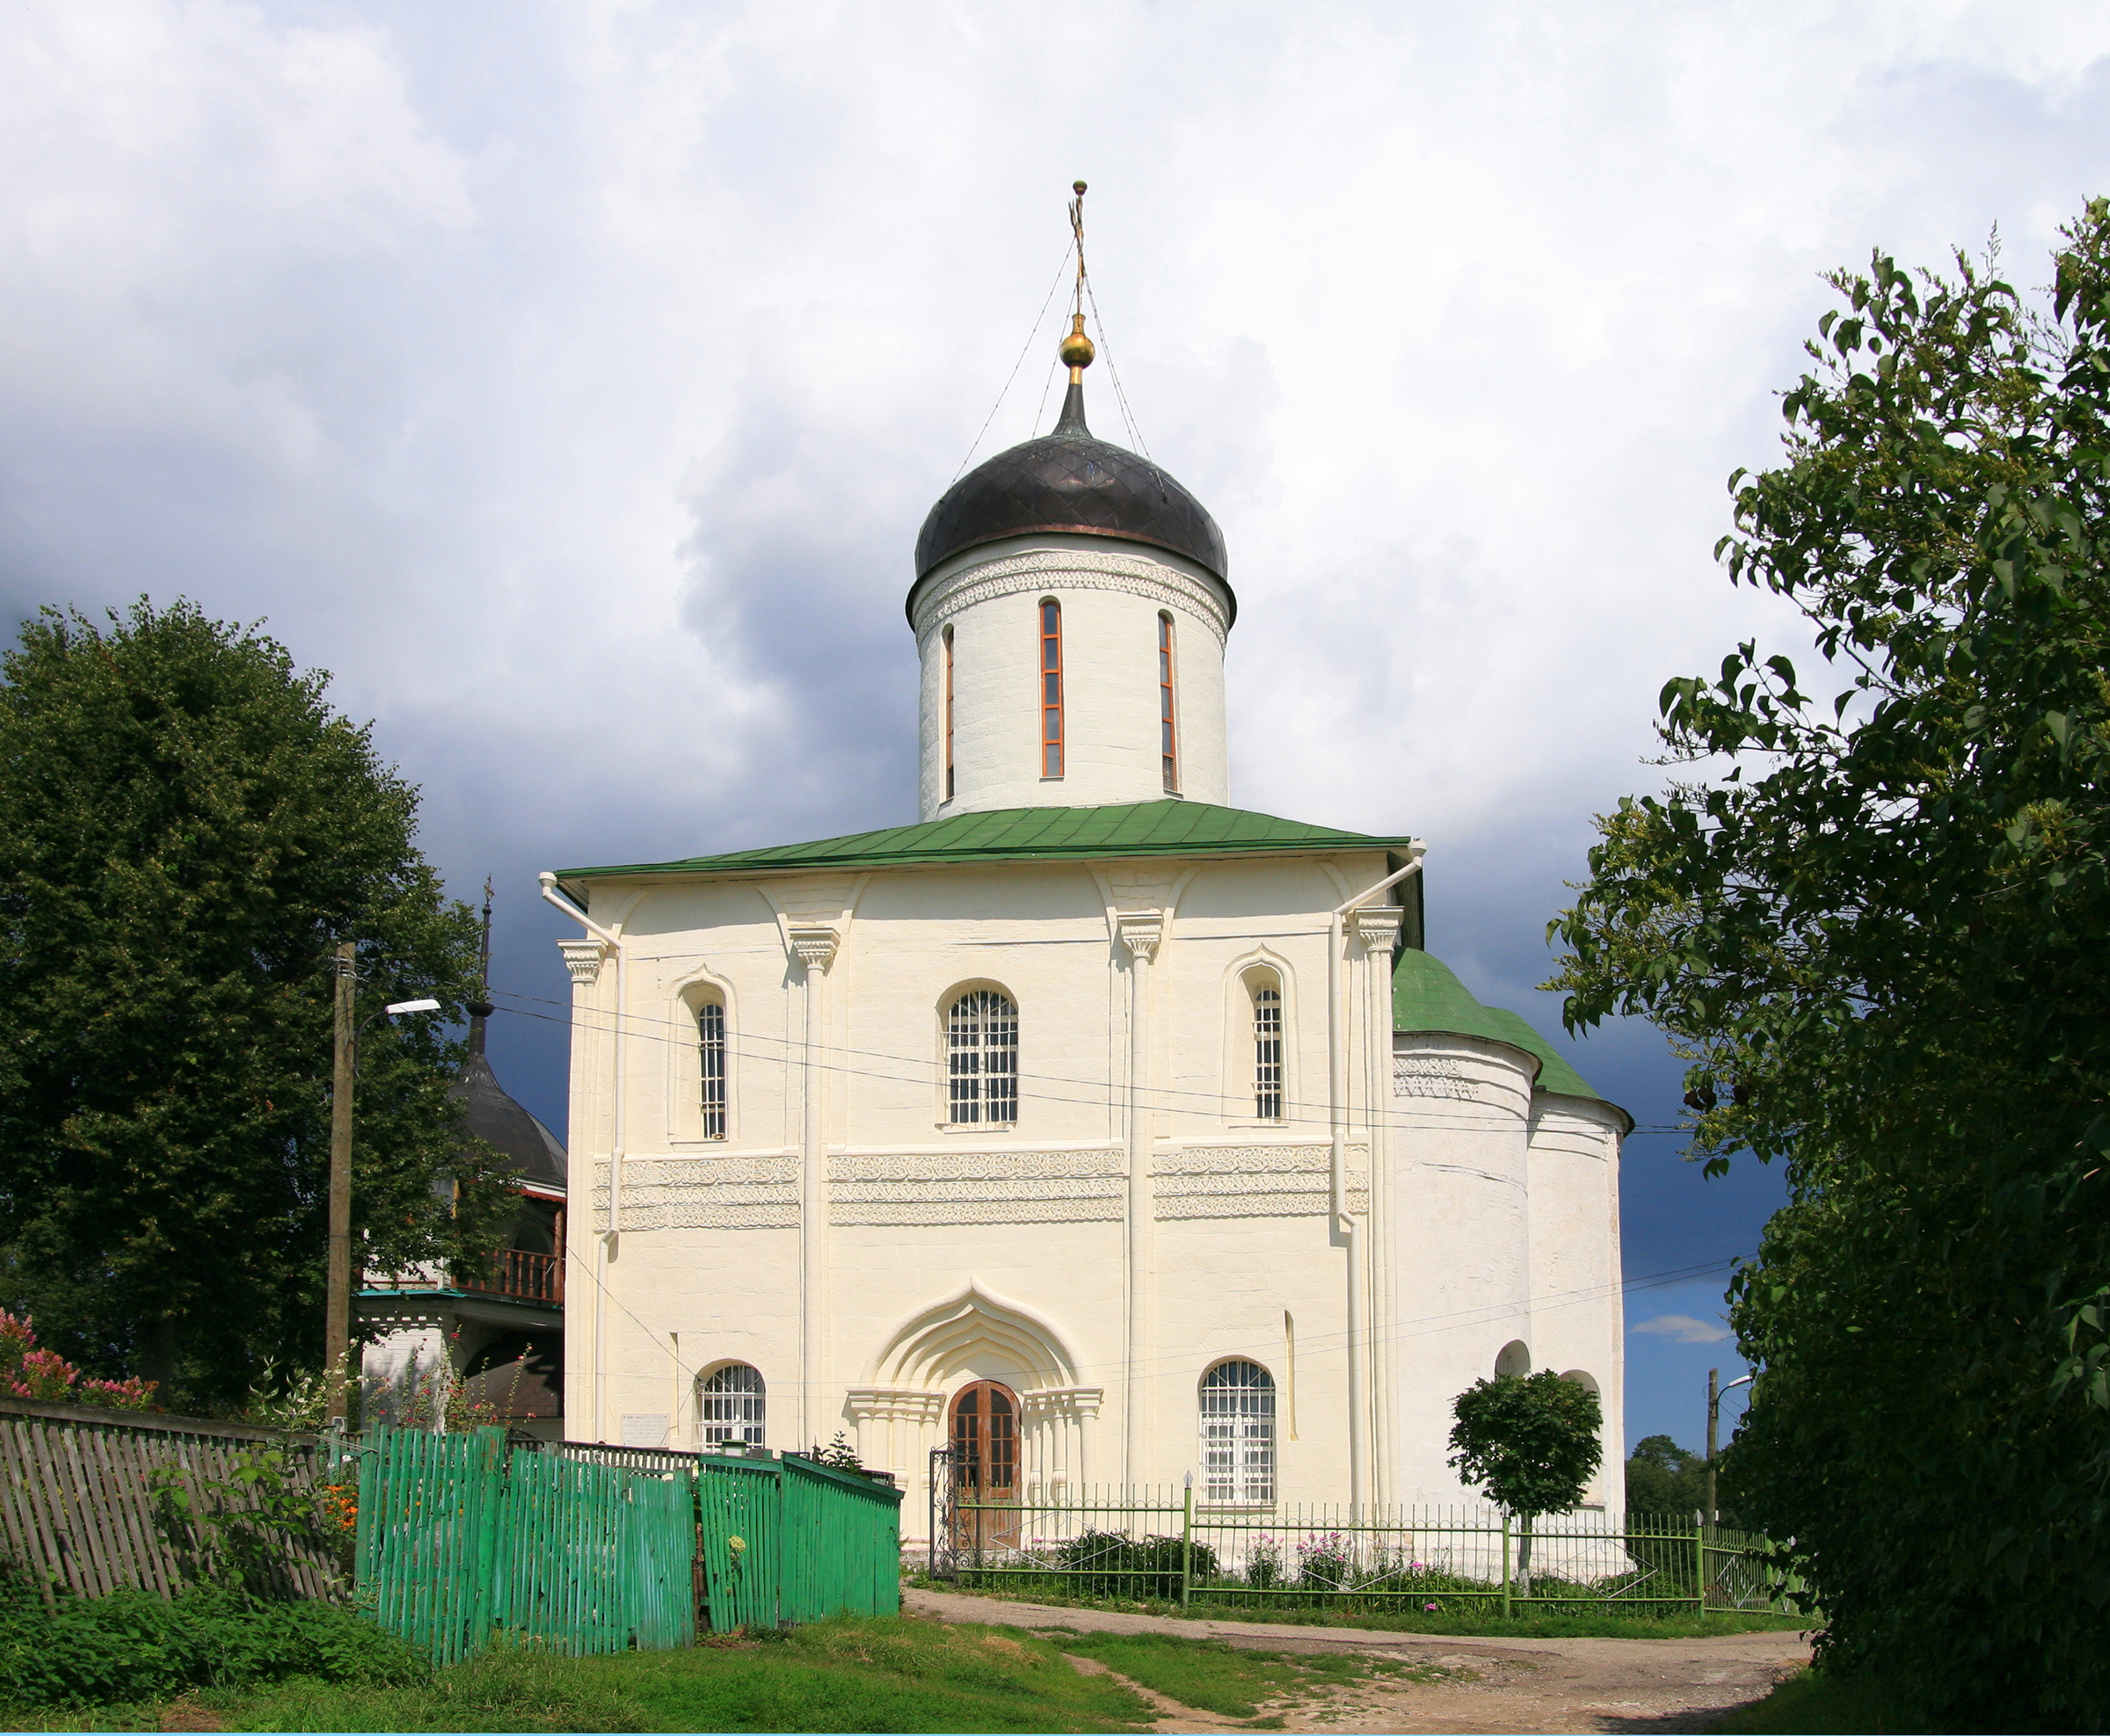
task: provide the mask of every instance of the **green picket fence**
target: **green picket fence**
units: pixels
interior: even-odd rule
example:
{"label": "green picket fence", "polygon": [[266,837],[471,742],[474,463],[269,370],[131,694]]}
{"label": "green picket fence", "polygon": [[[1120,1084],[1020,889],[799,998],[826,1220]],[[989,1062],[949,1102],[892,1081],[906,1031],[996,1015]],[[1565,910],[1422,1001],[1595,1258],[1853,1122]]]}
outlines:
{"label": "green picket fence", "polygon": [[898,1609],[899,1491],[807,1462],[574,1446],[510,1449],[495,1428],[454,1435],[377,1428],[360,1442],[355,1579],[380,1623],[448,1663],[477,1653],[501,1632],[529,1648],[573,1653],[673,1649],[693,1642],[701,1621],[715,1631],[812,1621],[839,1610],[890,1614]]}

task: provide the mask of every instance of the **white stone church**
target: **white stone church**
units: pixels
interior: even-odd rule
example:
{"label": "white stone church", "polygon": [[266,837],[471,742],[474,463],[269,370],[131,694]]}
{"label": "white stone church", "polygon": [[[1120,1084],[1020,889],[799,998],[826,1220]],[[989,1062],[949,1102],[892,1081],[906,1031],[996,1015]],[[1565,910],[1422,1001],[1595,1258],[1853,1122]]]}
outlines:
{"label": "white stone church", "polygon": [[1084,1484],[1194,1484],[1205,1505],[1463,1500],[1444,1455],[1452,1398],[1480,1376],[1549,1367],[1597,1388],[1606,1413],[1605,1466],[1591,1500],[1620,1506],[1622,1355],[1617,1173],[1626,1115],[1597,1096],[1519,1015],[1480,1005],[1425,946],[1419,842],[1282,820],[1230,807],[1223,650],[1238,614],[1219,528],[1178,481],[1086,427],[1080,322],[1060,422],[961,478],[924,522],[906,606],[921,664],[920,822],[815,842],[544,876],[545,892],[584,925],[564,946],[574,987],[565,1417],[572,1438],[693,1447],[744,1442],[803,1449],[846,1432],[864,1462],[904,1483],[906,1528],[919,1531],[930,1449],[953,1442],[973,1453],[987,1494],[1055,1498]]}

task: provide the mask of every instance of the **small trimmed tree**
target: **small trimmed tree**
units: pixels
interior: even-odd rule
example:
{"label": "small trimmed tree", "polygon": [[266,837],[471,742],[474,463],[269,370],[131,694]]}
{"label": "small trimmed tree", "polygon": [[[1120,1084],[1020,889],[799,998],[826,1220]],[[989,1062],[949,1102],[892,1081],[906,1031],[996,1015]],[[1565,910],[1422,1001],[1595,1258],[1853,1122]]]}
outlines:
{"label": "small trimmed tree", "polygon": [[1454,1425],[1449,1436],[1451,1466],[1519,1522],[1521,1532],[1517,1576],[1528,1584],[1534,1521],[1541,1514],[1576,1507],[1602,1460],[1602,1410],[1597,1392],[1549,1370],[1528,1376],[1503,1376],[1479,1381],[1453,1400]]}

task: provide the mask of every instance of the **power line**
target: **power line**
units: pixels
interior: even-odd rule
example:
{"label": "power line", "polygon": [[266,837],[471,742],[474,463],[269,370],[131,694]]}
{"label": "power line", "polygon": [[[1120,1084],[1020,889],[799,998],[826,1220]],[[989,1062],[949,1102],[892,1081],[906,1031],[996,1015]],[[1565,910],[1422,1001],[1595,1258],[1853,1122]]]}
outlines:
{"label": "power line", "polygon": [[964,473],[996,417],[1039,330],[1048,308],[1061,285],[1064,273],[1074,248],[1073,244],[1066,250],[1048,293],[1010,373],[990,412],[953,478],[956,483]]}
{"label": "power line", "polygon": [[[749,1045],[770,1043],[781,1050],[804,1051],[803,1040],[760,1033],[728,1033],[727,1052],[750,1060],[785,1066],[811,1064],[824,1071],[885,1082],[934,1088],[943,1076],[940,1057],[908,1056],[832,1044],[809,1064],[803,1054],[765,1053]],[[695,1040],[685,1023],[636,1012],[615,1013],[586,1008],[564,1019],[512,1007],[515,1015],[613,1035],[618,1028],[637,1040],[688,1049]],[[1245,1095],[1153,1084],[1140,1088],[1148,1105],[1166,1113],[1196,1115],[1244,1106]],[[1110,1089],[1107,1082],[1052,1074],[1015,1074],[1022,1100],[1117,1108],[1117,1100],[1100,1094],[1077,1095],[1029,1088],[1027,1082],[1077,1087],[1083,1093],[1100,1093]],[[1486,1124],[1478,1117],[1448,1115],[1432,1108],[1408,1112],[1372,1108],[1357,1117],[1363,1123],[1408,1129],[1442,1126],[1479,1129]],[[1331,1106],[1285,1096],[1284,1108],[1309,1112],[1285,1118],[1315,1126],[1330,1125]],[[928,1070],[915,1076],[880,1071],[826,1058],[844,1056]],[[553,999],[493,990],[493,995],[552,1006],[565,1005]],[[1637,1126],[1636,1132],[1680,1133],[1690,1129]],[[678,1038],[640,1028],[653,1025],[682,1033]],[[1417,1100],[1430,1106],[1446,1100],[1432,1095]]]}

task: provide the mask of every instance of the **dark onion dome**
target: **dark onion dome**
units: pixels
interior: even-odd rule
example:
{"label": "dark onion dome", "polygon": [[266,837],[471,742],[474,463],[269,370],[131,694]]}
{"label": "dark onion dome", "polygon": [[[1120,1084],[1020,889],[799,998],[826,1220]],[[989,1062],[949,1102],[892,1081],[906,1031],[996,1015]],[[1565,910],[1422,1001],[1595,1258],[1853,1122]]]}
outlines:
{"label": "dark onion dome", "polygon": [[1236,605],[1225,577],[1227,563],[1223,535],[1212,518],[1190,492],[1162,469],[1136,454],[1094,437],[1086,425],[1081,382],[1072,380],[1060,419],[1051,433],[1008,448],[976,468],[949,489],[931,510],[919,534],[915,559],[918,582],[939,563],[964,549],[1001,539],[1050,532],[1085,534],[1127,540],[1163,548],[1195,562],[1222,583],[1234,618]]}
{"label": "dark onion dome", "polygon": [[560,1192],[566,1188],[567,1169],[565,1148],[546,1127],[502,1089],[482,1053],[471,1053],[449,1089],[462,1106],[462,1131],[486,1142],[502,1154],[517,1183]]}

